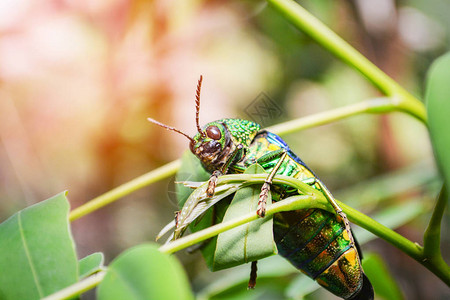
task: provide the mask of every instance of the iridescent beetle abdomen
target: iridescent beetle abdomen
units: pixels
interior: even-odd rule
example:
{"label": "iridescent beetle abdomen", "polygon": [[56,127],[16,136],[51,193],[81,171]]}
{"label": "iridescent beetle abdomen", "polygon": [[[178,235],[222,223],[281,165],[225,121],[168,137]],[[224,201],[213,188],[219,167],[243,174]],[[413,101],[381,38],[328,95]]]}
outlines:
{"label": "iridescent beetle abdomen", "polygon": [[362,282],[362,272],[356,250],[352,245],[345,229],[336,219],[335,215],[326,211],[318,209],[308,209],[282,213],[274,215],[274,236],[277,246],[279,254],[285,258],[297,268],[334,294],[347,299],[360,289]]}

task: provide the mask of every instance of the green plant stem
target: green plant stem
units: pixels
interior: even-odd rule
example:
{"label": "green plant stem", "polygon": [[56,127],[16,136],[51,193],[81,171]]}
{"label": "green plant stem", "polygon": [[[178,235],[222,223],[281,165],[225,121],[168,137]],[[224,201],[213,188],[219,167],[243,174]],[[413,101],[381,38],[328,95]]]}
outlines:
{"label": "green plant stem", "polygon": [[363,101],[338,108],[303,117],[282,123],[266,128],[267,130],[276,134],[283,135],[298,131],[304,129],[319,126],[360,114],[367,113],[378,113],[388,111],[392,111],[395,102],[393,98],[385,97],[381,97],[379,98],[374,98]]}
{"label": "green plant stem", "polygon": [[399,84],[387,75],[372,63],[359,52],[301,6],[293,0],[266,0],[270,5],[294,25],[295,27],[309,35],[314,40],[347,64],[357,70],[371,82],[384,94],[391,97],[396,97],[395,109],[404,111],[419,119],[426,124],[427,120],[426,111],[423,104],[399,85]]}
{"label": "green plant stem", "polygon": [[[259,218],[256,212],[252,212],[235,219],[212,226],[174,241],[160,247],[160,251],[166,253],[173,253],[191,246],[195,244],[215,236],[221,233],[236,227],[255,220]],[[303,195],[301,196],[296,196],[273,204],[267,207],[266,212],[266,217],[269,217],[276,213],[296,209],[300,209],[309,207],[320,206],[322,209],[327,207],[327,203],[325,199],[322,201],[316,201],[315,197]]]}
{"label": "green plant stem", "polygon": [[181,160],[175,160],[163,166],[119,186],[93,199],[70,212],[68,220],[73,221],[96,210],[105,206],[137,190],[175,174],[181,165]]}
{"label": "green plant stem", "polygon": [[393,245],[407,254],[413,258],[417,260],[421,260],[422,256],[422,247],[416,243],[411,241],[387,227],[374,220],[367,216],[341,202],[338,203],[344,211],[352,222],[360,226]]}
{"label": "green plant stem", "polygon": [[80,281],[57,292],[42,299],[43,300],[54,300],[69,299],[79,295],[93,288],[99,284],[103,279],[107,271],[101,271],[88,277],[83,279]]}

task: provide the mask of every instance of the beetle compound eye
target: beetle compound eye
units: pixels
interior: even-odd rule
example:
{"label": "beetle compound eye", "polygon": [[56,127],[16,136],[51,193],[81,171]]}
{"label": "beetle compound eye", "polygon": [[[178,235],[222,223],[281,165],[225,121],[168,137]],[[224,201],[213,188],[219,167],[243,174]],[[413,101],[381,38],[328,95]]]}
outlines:
{"label": "beetle compound eye", "polygon": [[218,127],[216,126],[208,126],[206,130],[206,133],[208,137],[215,140],[219,140],[221,137],[221,133]]}

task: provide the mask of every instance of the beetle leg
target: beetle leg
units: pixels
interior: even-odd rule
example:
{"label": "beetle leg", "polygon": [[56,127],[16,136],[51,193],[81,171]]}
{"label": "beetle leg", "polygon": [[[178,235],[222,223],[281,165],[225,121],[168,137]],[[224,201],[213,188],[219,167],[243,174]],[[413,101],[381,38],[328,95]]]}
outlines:
{"label": "beetle leg", "polygon": [[238,155],[242,150],[244,145],[240,144],[239,144],[230,156],[221,169],[222,170],[215,170],[212,174],[209,180],[207,191],[207,196],[211,198],[214,194],[215,188],[217,183],[218,177],[222,176],[221,175],[226,173],[230,165],[234,162],[237,157],[239,157]]}
{"label": "beetle leg", "polygon": [[268,196],[270,189],[270,183],[269,183],[266,181],[263,185],[261,189],[261,192],[259,196],[259,199],[256,213],[257,213],[258,216],[262,218],[265,216],[267,201]]}
{"label": "beetle leg", "polygon": [[261,189],[261,192],[259,198],[257,210],[257,215],[260,217],[265,217],[267,199],[268,197],[273,178],[280,167],[283,161],[287,155],[287,152],[283,151],[278,153],[277,154],[277,155],[281,154],[281,157],[266,179]]}
{"label": "beetle leg", "polygon": [[337,203],[331,193],[328,189],[319,179],[315,177],[311,177],[301,181],[313,187],[317,183],[327,199],[333,208],[335,212],[338,217],[338,221],[342,221],[351,243],[351,245],[356,247],[356,243],[353,237],[349,221],[346,215]]}
{"label": "beetle leg", "polygon": [[257,272],[257,261],[252,261],[251,266],[251,271],[249,280],[248,285],[248,289],[254,289],[256,284]]}
{"label": "beetle leg", "polygon": [[355,243],[351,230],[349,221],[346,215],[337,203],[331,193],[321,181],[317,178],[315,178],[316,183],[319,185],[328,201],[330,203],[339,219],[344,223],[345,228],[347,232],[352,245],[354,247]]}

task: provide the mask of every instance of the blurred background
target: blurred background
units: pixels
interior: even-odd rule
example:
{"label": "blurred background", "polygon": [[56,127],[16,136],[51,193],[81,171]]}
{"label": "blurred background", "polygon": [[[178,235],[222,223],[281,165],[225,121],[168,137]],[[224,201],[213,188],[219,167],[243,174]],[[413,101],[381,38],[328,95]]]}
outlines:
{"label": "blurred background", "polygon": [[[72,208],[77,206],[123,183],[180,157],[188,146],[186,138],[149,123],[145,118],[152,117],[192,135],[195,131],[194,93],[199,75],[204,75],[200,119],[202,123],[226,117],[254,119],[266,126],[343,106],[380,95],[365,79],[324,50],[308,37],[295,29],[262,1],[199,1],[185,0],[125,1],[60,1],[2,0],[0,8],[0,222],[19,210],[67,189]],[[347,201],[372,215],[386,203],[407,205],[415,201],[424,207],[423,212],[397,230],[410,239],[420,242],[440,185],[426,129],[421,123],[406,115],[397,113],[388,115],[365,115],[289,135],[284,137],[293,150],[316,172],[341,201]],[[298,1],[417,97],[423,99],[426,71],[433,60],[450,49],[450,2],[443,0],[390,0],[312,1]],[[80,258],[95,251],[105,252],[107,263],[128,247],[153,240],[162,227],[173,219],[175,208],[173,178],[154,184],[73,223],[73,230]],[[364,250],[380,254],[387,262],[406,299],[449,299],[449,290],[432,273],[384,241],[375,240],[364,245]],[[183,262],[196,290],[204,289],[208,272],[200,256],[180,253],[179,257]],[[443,232],[444,255],[449,256],[448,217],[446,213]],[[260,103],[274,112],[263,118],[253,109]]]}

